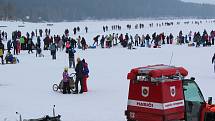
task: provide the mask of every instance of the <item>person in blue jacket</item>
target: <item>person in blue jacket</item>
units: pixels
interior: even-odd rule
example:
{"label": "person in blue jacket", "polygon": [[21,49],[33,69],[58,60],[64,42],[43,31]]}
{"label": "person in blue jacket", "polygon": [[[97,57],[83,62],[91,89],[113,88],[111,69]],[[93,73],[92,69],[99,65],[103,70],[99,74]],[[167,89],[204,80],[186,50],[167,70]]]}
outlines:
{"label": "person in blue jacket", "polygon": [[13,64],[14,62],[14,58],[10,51],[8,51],[5,57],[6,63],[6,64],[10,63]]}
{"label": "person in blue jacket", "polygon": [[88,73],[89,75],[89,70],[88,65],[85,60],[85,59],[82,60],[83,66],[83,92],[87,92],[88,91],[87,84],[87,80],[89,76]]}

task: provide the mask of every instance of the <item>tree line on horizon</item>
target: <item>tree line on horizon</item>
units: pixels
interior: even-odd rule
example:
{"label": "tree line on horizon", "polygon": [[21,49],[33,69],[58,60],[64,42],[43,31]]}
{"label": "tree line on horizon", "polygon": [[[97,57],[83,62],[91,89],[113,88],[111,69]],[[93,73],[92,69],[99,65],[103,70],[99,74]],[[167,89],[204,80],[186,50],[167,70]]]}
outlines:
{"label": "tree line on horizon", "polygon": [[206,4],[188,3],[183,2],[179,0],[92,0],[86,1],[88,0],[0,0],[0,20],[19,20],[35,22],[42,21],[73,21],[89,19],[103,20],[104,19],[123,19],[146,18],[169,17],[184,17],[207,18],[215,18],[215,5]]}

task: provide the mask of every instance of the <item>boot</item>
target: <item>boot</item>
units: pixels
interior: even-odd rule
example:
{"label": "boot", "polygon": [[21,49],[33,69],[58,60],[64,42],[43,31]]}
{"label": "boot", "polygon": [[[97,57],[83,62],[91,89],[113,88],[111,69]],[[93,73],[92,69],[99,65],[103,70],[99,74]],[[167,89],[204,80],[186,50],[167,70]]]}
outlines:
{"label": "boot", "polygon": [[74,94],[78,94],[78,90],[76,90],[72,93]]}

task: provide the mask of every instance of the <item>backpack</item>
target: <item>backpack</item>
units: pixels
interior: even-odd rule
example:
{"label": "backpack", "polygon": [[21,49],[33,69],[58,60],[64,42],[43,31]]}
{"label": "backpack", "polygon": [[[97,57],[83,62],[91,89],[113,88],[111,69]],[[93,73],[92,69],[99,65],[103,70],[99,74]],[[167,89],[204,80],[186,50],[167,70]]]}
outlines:
{"label": "backpack", "polygon": [[74,53],[77,52],[73,49],[70,49],[68,50],[69,58],[74,58]]}
{"label": "backpack", "polygon": [[56,45],[54,44],[53,43],[50,47],[51,52],[52,51],[55,51],[56,49]]}

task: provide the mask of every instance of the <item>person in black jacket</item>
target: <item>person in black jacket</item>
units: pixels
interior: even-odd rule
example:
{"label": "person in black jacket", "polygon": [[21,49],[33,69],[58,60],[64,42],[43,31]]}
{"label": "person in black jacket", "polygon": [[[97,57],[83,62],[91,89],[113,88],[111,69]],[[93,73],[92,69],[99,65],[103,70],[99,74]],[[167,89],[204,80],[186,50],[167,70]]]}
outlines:
{"label": "person in black jacket", "polygon": [[50,50],[52,57],[53,60],[56,60],[56,53],[57,47],[55,43],[51,43],[50,48]]}
{"label": "person in black jacket", "polygon": [[78,94],[78,84],[80,81],[80,84],[81,88],[79,93],[83,93],[83,82],[84,70],[82,60],[81,62],[80,58],[77,58],[77,64],[75,68],[76,75],[76,79],[75,84],[76,89],[74,93],[74,94]]}
{"label": "person in black jacket", "polygon": [[13,43],[14,55],[18,54],[17,53],[17,50],[16,52],[17,46],[17,40],[13,40],[12,45]]}
{"label": "person in black jacket", "polygon": [[29,55],[31,53],[33,53],[33,48],[32,50],[33,43],[32,38],[28,38],[27,44],[28,50]]}
{"label": "person in black jacket", "polygon": [[94,40],[93,47],[96,43],[96,46],[98,46],[98,38],[101,36],[99,35],[98,35],[92,39]]}
{"label": "person in black jacket", "polygon": [[148,33],[145,38],[147,47],[151,48],[150,47],[150,39],[151,39]]}
{"label": "person in black jacket", "polygon": [[101,48],[105,48],[104,47],[105,38],[103,34],[102,37],[100,41],[101,47]]}
{"label": "person in black jacket", "polygon": [[82,50],[85,50],[86,48],[86,41],[84,37],[82,37],[81,42],[82,46]]}
{"label": "person in black jacket", "polygon": [[7,48],[9,53],[12,47],[12,44],[10,39],[7,43]]}
{"label": "person in black jacket", "polygon": [[71,47],[68,51],[69,61],[69,67],[70,69],[73,65],[73,68],[75,68],[75,57],[74,53],[77,52],[72,48]]}
{"label": "person in black jacket", "polygon": [[212,64],[214,64],[214,73],[215,71],[215,52],[212,58]]}
{"label": "person in black jacket", "polygon": [[37,45],[40,49],[41,47],[41,40],[39,36],[37,38]]}

